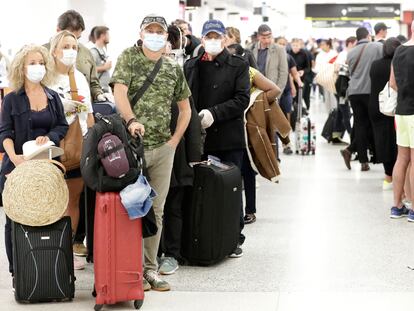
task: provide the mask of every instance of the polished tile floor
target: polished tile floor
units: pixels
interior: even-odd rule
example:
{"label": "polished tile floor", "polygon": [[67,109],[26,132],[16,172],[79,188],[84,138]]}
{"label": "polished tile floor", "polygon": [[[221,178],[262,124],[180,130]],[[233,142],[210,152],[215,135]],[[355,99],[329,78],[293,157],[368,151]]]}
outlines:
{"label": "polished tile floor", "polygon": [[[175,310],[208,311],[245,311],[256,310],[260,311],[383,310],[414,310],[414,272],[407,268],[414,265],[414,225],[404,220],[390,220],[389,215],[392,193],[382,191],[382,166],[376,165],[368,172],[360,172],[358,163],[353,162],[351,171],[347,171],[339,154],[340,147],[328,145],[323,139],[318,137],[317,156],[282,156],[282,178],[280,184],[271,184],[259,178],[257,222],[245,227],[247,238],[244,249],[245,255],[239,259],[229,259],[214,267],[205,268],[181,267],[175,275],[166,278],[172,285],[173,291],[166,293],[149,292],[142,310],[153,311]],[[77,288],[76,299],[71,303],[24,306],[15,303],[11,290],[11,282],[7,272],[5,251],[0,253],[1,270],[0,275],[0,310],[93,310],[94,301],[90,294],[93,281],[92,266],[83,271],[77,272]],[[312,114],[320,131],[326,115],[316,104]],[[105,308],[107,310],[133,310],[133,305],[127,303]]]}

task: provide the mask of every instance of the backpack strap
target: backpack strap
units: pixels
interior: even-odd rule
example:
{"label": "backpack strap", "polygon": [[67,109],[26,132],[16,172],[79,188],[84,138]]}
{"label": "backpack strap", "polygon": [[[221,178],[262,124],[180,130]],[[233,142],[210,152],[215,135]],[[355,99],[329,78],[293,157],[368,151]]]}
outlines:
{"label": "backpack strap", "polygon": [[[98,54],[100,58],[103,62],[106,62],[106,58],[104,54],[101,54],[98,48],[96,47],[92,47],[91,50],[95,50]],[[100,79],[104,73],[104,70],[102,73],[101,71],[98,75],[98,79]]]}
{"label": "backpack strap", "polygon": [[106,62],[106,58],[104,54],[101,54],[98,48],[96,47],[92,47],[91,50],[96,50],[98,54],[102,61]]}

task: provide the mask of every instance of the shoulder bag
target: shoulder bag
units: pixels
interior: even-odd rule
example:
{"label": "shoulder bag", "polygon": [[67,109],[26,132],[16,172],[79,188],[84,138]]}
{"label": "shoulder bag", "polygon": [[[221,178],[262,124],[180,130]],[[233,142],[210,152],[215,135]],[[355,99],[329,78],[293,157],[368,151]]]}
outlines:
{"label": "shoulder bag", "polygon": [[[60,147],[64,150],[64,154],[61,157],[61,161],[67,170],[68,171],[76,169],[80,167],[81,153],[82,153],[83,137],[79,119],[78,115],[73,122],[69,126],[68,132],[65,137],[61,140]],[[72,100],[79,101],[79,98],[75,78],[74,71],[73,69],[69,72],[70,90]]]}

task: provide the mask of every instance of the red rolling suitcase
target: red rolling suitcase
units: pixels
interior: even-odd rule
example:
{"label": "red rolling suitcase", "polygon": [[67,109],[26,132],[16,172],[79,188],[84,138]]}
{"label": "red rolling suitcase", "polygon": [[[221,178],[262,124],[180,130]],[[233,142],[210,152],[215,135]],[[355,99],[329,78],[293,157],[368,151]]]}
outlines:
{"label": "red rolling suitcase", "polygon": [[121,202],[119,193],[108,192],[106,193],[96,193],[96,199],[94,236],[94,264],[96,301],[95,310],[101,310],[104,304],[114,304],[118,302],[133,300],[135,309],[139,309],[142,305],[144,300],[143,281],[142,254],[142,228],[141,219],[130,220],[126,211]]}

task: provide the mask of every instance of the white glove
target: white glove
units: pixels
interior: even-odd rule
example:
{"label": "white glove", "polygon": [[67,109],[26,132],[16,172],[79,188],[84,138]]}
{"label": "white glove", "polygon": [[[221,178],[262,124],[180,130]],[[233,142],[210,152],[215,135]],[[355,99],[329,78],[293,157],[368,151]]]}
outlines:
{"label": "white glove", "polygon": [[103,93],[105,94],[99,94],[97,97],[97,101],[99,102],[103,102],[108,101],[114,103],[114,98],[112,94],[108,93]]}
{"label": "white glove", "polygon": [[103,102],[107,101],[107,99],[105,95],[103,94],[99,94],[97,97],[97,101],[99,102]]}
{"label": "white glove", "polygon": [[203,129],[209,128],[214,122],[214,119],[212,114],[209,110],[205,109],[204,109],[200,111],[199,116],[202,117],[201,121],[201,125]]}
{"label": "white glove", "polygon": [[114,97],[113,94],[109,93],[104,93],[105,98],[106,96],[107,101],[112,102],[110,103],[115,103]]}

